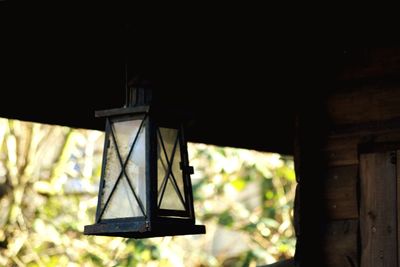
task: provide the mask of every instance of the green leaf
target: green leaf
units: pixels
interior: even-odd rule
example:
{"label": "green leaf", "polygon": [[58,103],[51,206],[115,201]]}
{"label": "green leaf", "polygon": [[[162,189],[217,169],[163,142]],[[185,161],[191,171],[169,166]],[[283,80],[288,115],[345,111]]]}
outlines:
{"label": "green leaf", "polygon": [[221,225],[228,226],[232,226],[234,221],[234,219],[232,215],[231,215],[229,211],[224,211],[224,212],[220,214],[218,221],[219,224]]}

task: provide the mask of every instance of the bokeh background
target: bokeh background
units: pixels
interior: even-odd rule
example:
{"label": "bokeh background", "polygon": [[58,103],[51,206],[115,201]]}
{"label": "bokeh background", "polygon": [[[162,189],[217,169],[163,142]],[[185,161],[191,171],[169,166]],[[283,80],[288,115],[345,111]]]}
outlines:
{"label": "bokeh background", "polygon": [[175,266],[256,266],[270,263],[293,256],[295,244],[293,224],[293,203],[295,191],[295,177],[292,158],[277,154],[232,148],[225,148],[202,144],[189,144],[190,164],[196,169],[192,179],[197,223],[207,225],[206,235],[166,237],[140,240],[115,237],[83,236],[84,225],[94,223],[104,137],[104,132],[1,119],[0,120],[0,266]]}

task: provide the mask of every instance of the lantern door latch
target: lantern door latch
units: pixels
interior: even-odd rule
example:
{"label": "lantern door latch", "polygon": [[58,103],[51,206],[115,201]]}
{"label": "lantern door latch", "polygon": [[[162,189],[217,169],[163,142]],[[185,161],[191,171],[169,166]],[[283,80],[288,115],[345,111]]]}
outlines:
{"label": "lantern door latch", "polygon": [[194,174],[194,170],[193,166],[185,165],[181,162],[180,161],[180,166],[181,170],[191,175]]}

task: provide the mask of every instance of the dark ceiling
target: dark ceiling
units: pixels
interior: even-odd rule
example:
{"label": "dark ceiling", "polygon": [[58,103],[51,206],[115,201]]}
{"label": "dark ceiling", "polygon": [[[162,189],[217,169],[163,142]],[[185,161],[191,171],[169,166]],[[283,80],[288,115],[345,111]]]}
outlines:
{"label": "dark ceiling", "polygon": [[237,14],[185,14],[178,17],[153,14],[146,16],[137,16],[138,10],[131,14],[132,19],[114,19],[106,13],[60,9],[50,12],[35,6],[33,10],[13,8],[13,12],[2,15],[0,20],[2,54],[0,87],[2,94],[0,109],[0,116],[25,120],[103,130],[104,120],[94,118],[94,110],[121,107],[124,102],[124,61],[127,60],[129,77],[141,76],[151,80],[164,103],[185,110],[192,118],[189,128],[188,137],[190,141],[256,149],[291,154],[293,149],[294,123],[295,112],[299,105],[306,105],[316,89],[320,90],[323,82],[330,77],[342,60],[343,49],[321,45],[316,38],[310,38],[311,33],[294,24],[285,25],[278,21],[269,21],[261,14],[248,14],[244,17]]}

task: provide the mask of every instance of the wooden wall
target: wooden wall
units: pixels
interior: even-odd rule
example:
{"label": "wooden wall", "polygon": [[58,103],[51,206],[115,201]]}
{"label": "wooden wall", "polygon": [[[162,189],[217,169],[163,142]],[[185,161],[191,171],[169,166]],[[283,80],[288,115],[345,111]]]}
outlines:
{"label": "wooden wall", "polygon": [[[400,83],[392,80],[388,81],[382,78],[374,81],[369,80],[359,83],[342,82],[341,86],[315,97],[313,106],[303,110],[299,115],[295,158],[300,189],[300,215],[299,248],[296,254],[302,266],[350,267],[399,266],[397,262],[397,233],[397,210],[400,208],[397,203],[398,195],[396,180],[396,168],[400,165],[397,158],[391,159],[387,157],[400,149],[400,96]],[[380,203],[375,214],[371,215],[375,203]],[[373,224],[367,221],[376,215]],[[384,228],[384,233],[379,231]]]}

